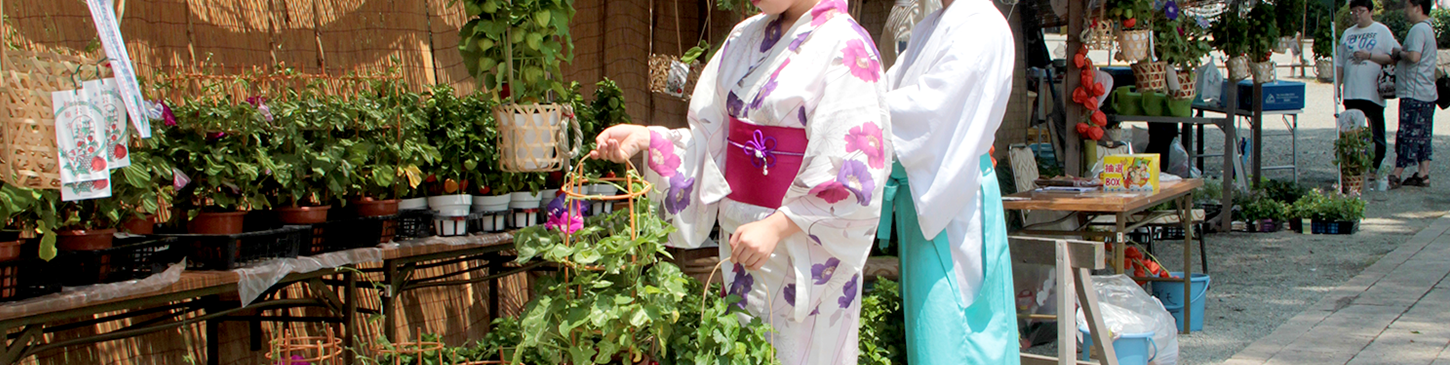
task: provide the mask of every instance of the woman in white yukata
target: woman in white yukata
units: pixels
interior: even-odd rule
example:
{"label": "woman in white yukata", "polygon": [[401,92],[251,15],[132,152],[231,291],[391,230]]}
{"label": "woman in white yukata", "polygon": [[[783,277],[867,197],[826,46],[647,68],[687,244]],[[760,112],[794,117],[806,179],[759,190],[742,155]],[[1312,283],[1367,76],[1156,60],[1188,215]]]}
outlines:
{"label": "woman in white yukata", "polygon": [[742,296],[745,309],[775,326],[772,342],[783,364],[856,364],[862,273],[878,225],[883,187],[890,172],[891,156],[889,110],[885,105],[886,86],[875,45],[867,33],[848,14],[844,0],[754,0],[763,13],[740,22],[704,70],[693,93],[688,115],[690,128],[674,130],[625,124],[607,129],[596,138],[600,147],[590,157],[624,161],[640,151],[648,150],[646,177],[663,193],[664,217],[679,229],[670,237],[672,247],[694,248],[704,244],[717,221],[730,242],[720,245],[720,258],[734,262],[723,269],[729,293]]}

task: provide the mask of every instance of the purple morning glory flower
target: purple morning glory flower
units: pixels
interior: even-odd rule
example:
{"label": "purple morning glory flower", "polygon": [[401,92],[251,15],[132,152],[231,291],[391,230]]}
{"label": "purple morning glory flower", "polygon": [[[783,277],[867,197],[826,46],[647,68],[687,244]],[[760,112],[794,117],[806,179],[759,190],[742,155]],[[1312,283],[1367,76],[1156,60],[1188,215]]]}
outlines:
{"label": "purple morning glory flower", "polygon": [[796,297],[796,284],[789,284],[784,286],[782,295],[784,299],[789,305],[794,306]]}
{"label": "purple morning glory flower", "polygon": [[1167,18],[1171,21],[1176,20],[1179,14],[1179,9],[1175,1],[1171,0],[1168,0],[1164,7],[1164,11]]}
{"label": "purple morning glory flower", "polygon": [[738,296],[742,299],[736,305],[738,308],[743,309],[748,305],[748,293],[752,290],[754,282],[753,276],[746,271],[743,266],[738,263],[734,265],[733,270],[736,274],[735,280],[730,284],[729,294]]}
{"label": "purple morning glory flower", "polygon": [[744,103],[732,90],[727,96],[727,111],[730,116],[737,118],[743,117],[742,110],[744,107]]}
{"label": "purple morning glory flower", "polygon": [[678,174],[671,177],[669,181],[670,185],[664,204],[667,211],[671,214],[677,214],[689,206],[691,200],[691,196],[695,179],[691,178],[685,178],[683,174]]}
{"label": "purple morning glory flower", "polygon": [[857,275],[853,275],[852,279],[843,286],[843,296],[837,300],[841,308],[847,308],[853,303],[857,293],[857,287],[860,276],[859,274]]}
{"label": "purple morning glory flower", "polygon": [[164,121],[164,125],[169,127],[177,125],[177,121],[171,109],[164,101],[161,103],[162,113]]}
{"label": "purple morning glory flower", "polygon": [[769,51],[783,36],[782,22],[780,17],[777,17],[766,26],[764,38],[758,51],[763,53]]}
{"label": "purple morning glory flower", "polygon": [[837,182],[845,186],[845,188],[856,195],[858,199],[858,203],[864,206],[870,204],[874,186],[874,182],[865,163],[855,160],[848,160],[843,163],[837,178]]}
{"label": "purple morning glory flower", "polygon": [[[568,213],[568,207],[565,202],[569,200],[566,195],[560,194],[552,200],[550,202],[546,207],[545,212],[547,217],[561,216]],[[589,215],[588,212],[589,205],[579,200],[572,200],[573,210],[577,215]]]}
{"label": "purple morning glory flower", "polygon": [[245,102],[255,107],[262,105],[267,99],[263,97],[257,96],[251,96],[247,98],[246,97]]}
{"label": "purple morning glory flower", "polygon": [[803,32],[795,37],[793,41],[789,44],[788,49],[793,52],[798,51],[799,46],[807,39],[812,32],[808,30],[807,32]]}
{"label": "purple morning glory flower", "polygon": [[813,265],[811,270],[813,279],[815,285],[822,285],[830,280],[840,263],[839,259],[832,257],[822,264],[817,264]]}

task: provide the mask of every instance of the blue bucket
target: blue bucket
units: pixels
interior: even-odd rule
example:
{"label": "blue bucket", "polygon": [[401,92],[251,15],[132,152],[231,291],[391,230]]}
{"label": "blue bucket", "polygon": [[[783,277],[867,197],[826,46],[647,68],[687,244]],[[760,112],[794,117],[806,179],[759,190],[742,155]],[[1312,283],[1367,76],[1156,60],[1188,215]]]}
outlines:
{"label": "blue bucket", "polygon": [[[1113,340],[1113,346],[1119,365],[1146,365],[1154,360],[1157,354],[1156,345],[1153,340],[1153,332],[1146,333],[1120,334],[1118,338]],[[1083,345],[1079,350],[1080,360],[1088,361],[1093,344],[1092,339],[1087,328],[1079,326],[1079,330],[1083,336]]]}
{"label": "blue bucket", "polygon": [[[1161,282],[1153,282],[1151,293],[1161,301],[1165,309],[1174,317],[1180,332],[1183,332],[1183,285],[1179,282]],[[1206,274],[1195,273],[1191,276],[1193,293],[1190,301],[1193,317],[1189,327],[1190,331],[1201,331],[1203,327],[1205,308],[1205,301],[1206,293],[1211,283],[1211,277]],[[1182,277],[1183,272],[1169,272],[1173,276]]]}

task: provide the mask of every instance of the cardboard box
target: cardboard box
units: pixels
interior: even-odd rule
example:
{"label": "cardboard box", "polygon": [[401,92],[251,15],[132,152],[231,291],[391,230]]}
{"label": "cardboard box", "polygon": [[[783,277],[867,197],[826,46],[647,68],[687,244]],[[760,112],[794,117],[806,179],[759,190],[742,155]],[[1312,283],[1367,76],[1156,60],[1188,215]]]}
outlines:
{"label": "cardboard box", "polygon": [[1111,192],[1131,192],[1154,193],[1159,192],[1160,159],[1158,154],[1107,155],[1103,160],[1104,166],[1102,176],[1104,191]]}
{"label": "cardboard box", "polygon": [[[1275,81],[1262,84],[1263,92],[1262,96],[1263,110],[1267,111],[1284,110],[1297,110],[1305,108],[1305,86],[1303,82],[1289,81]],[[1238,101],[1242,110],[1252,110],[1253,84],[1251,80],[1243,80],[1238,83]],[[1221,91],[1220,100],[1220,106],[1227,98],[1227,87]]]}

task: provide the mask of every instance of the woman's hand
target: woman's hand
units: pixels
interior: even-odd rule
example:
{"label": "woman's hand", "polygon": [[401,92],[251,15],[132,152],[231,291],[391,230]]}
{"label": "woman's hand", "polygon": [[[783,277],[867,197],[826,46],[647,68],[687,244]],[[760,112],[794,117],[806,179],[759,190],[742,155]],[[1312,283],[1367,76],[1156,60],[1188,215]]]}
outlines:
{"label": "woman's hand", "polygon": [[732,260],[750,270],[757,270],[765,264],[781,239],[800,231],[797,225],[782,213],[776,212],[765,219],[740,226],[730,237]]}
{"label": "woman's hand", "polygon": [[648,148],[650,141],[650,132],[646,127],[632,124],[621,124],[606,129],[596,137],[596,148],[588,154],[590,158],[607,160],[619,163],[624,163],[638,153]]}

